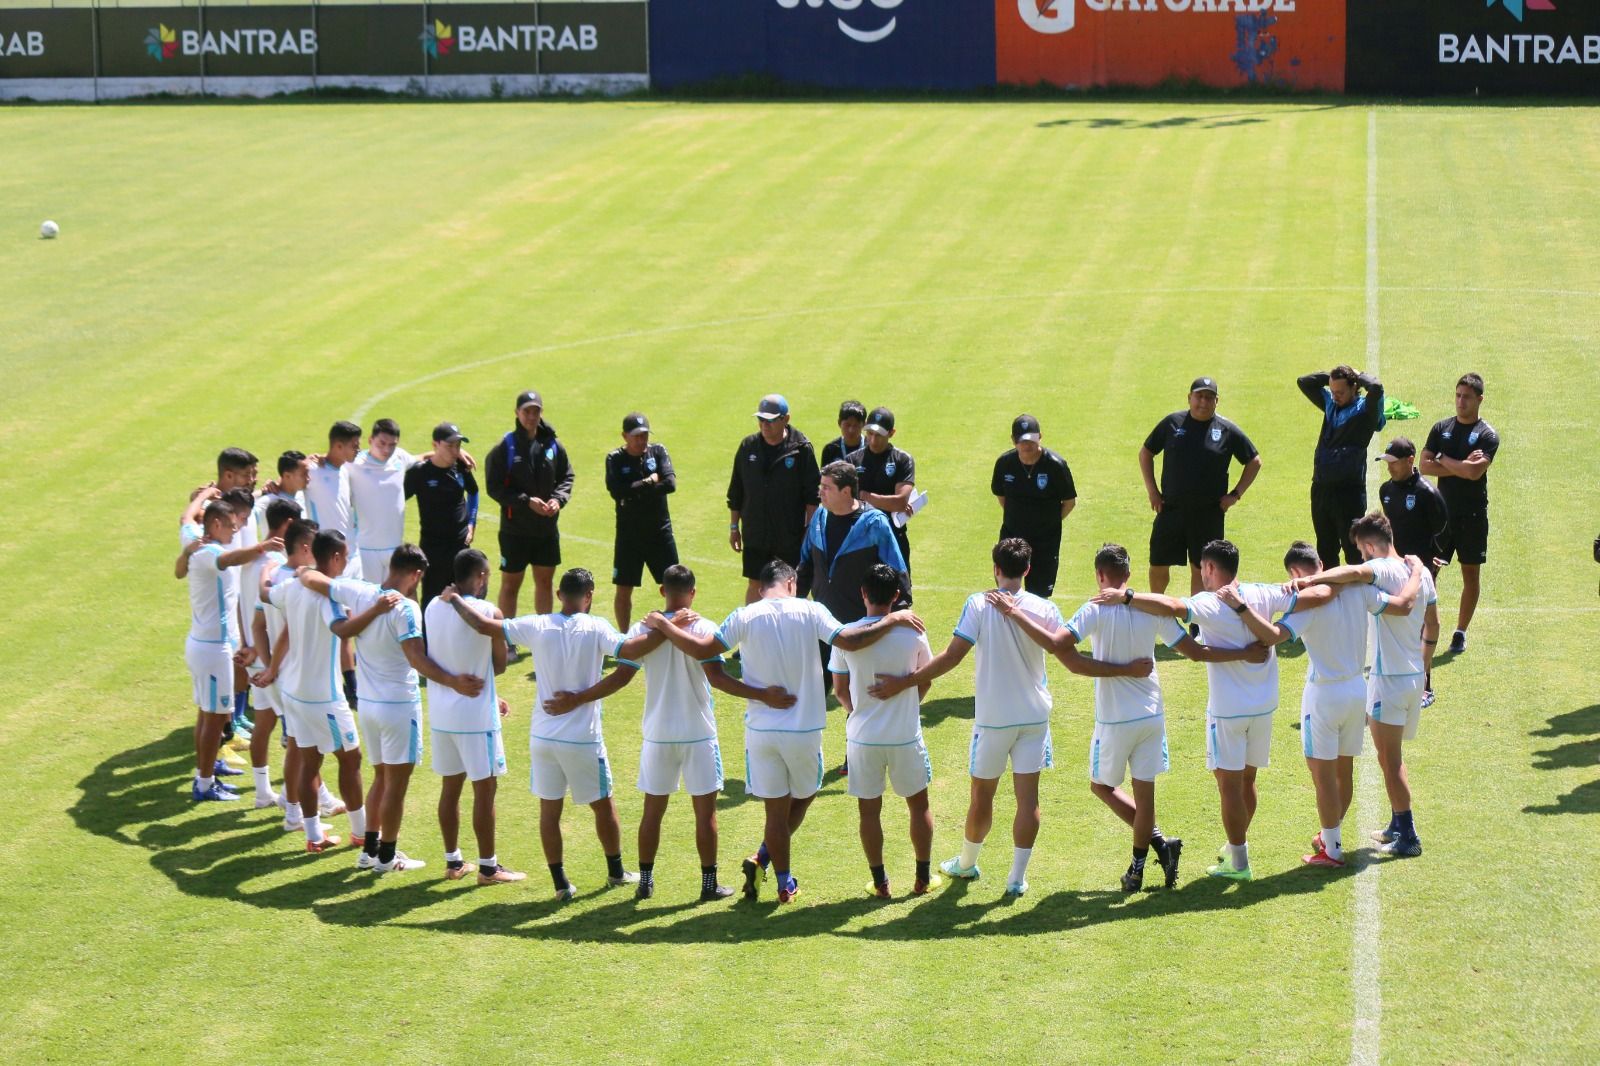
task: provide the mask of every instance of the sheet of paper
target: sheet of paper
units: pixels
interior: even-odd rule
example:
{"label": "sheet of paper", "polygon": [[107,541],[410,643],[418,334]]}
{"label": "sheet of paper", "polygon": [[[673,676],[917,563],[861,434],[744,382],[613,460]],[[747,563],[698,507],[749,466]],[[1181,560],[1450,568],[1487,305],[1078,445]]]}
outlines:
{"label": "sheet of paper", "polygon": [[902,512],[896,512],[891,515],[891,519],[897,527],[904,527],[908,521],[923,509],[928,501],[928,494],[923,491],[913,493],[910,499],[910,513]]}

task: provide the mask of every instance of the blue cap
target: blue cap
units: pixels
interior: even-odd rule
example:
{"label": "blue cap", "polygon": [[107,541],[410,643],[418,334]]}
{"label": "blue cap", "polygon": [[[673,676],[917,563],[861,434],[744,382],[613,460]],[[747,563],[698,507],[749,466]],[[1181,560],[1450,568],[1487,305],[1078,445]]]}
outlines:
{"label": "blue cap", "polygon": [[786,399],[780,394],[769,394],[760,401],[755,417],[764,421],[771,421],[787,415],[789,411],[789,406]]}

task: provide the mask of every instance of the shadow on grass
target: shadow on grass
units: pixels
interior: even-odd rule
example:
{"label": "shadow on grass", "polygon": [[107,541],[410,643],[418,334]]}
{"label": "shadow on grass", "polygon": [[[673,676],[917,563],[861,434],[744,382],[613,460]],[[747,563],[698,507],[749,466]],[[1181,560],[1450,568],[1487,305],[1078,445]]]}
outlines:
{"label": "shadow on grass", "polygon": [[[1600,704],[1553,716],[1544,727],[1531,732],[1530,736],[1551,738],[1574,737],[1582,738],[1534,753],[1535,769],[1552,770],[1600,767]],[[1549,804],[1524,806],[1523,812],[1541,814],[1600,814],[1600,777],[1580,785]]]}

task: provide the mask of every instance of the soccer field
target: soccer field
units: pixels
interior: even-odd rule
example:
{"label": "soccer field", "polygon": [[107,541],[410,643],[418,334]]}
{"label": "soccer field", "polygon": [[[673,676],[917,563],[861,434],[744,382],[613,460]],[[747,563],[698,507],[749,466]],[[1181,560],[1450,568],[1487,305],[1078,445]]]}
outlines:
{"label": "soccer field", "polygon": [[[1593,644],[1600,501],[1590,438],[1600,381],[1600,108],[1383,107],[1254,102],[1136,104],[1086,100],[1018,103],[587,103],[28,107],[0,110],[0,579],[10,600],[0,630],[0,746],[12,868],[0,893],[0,1044],[14,1061],[510,1061],[883,1062],[934,1061],[1583,1062],[1600,1042],[1600,696]],[[334,419],[395,417],[416,453],[440,418],[459,422],[479,458],[512,424],[513,395],[537,387],[578,471],[562,563],[593,568],[607,610],[613,513],[601,473],[624,412],[642,408],[679,469],[673,516],[704,614],[718,619],[741,600],[744,584],[726,538],[728,463],[761,394],[779,390],[820,450],[843,398],[891,406],[931,504],[912,525],[917,605],[940,649],[967,593],[987,587],[999,513],[987,483],[1015,413],[1035,413],[1078,482],[1055,599],[1067,614],[1093,592],[1092,551],[1108,539],[1129,545],[1142,588],[1150,522],[1135,456],[1143,437],[1204,372],[1265,458],[1261,479],[1228,521],[1248,579],[1277,580],[1286,543],[1311,534],[1307,490],[1319,420],[1293,379],[1344,362],[1371,369],[1423,416],[1387,428],[1421,441],[1465,370],[1486,378],[1485,414],[1505,441],[1490,477],[1494,530],[1469,651],[1437,663],[1439,698],[1407,752],[1424,857],[1380,862],[1366,847],[1337,875],[1299,865],[1317,818],[1295,723],[1306,659],[1291,652],[1251,845],[1255,882],[1215,883],[1203,871],[1223,833],[1204,753],[1204,668],[1162,658],[1173,766],[1159,784],[1159,824],[1189,844],[1179,889],[1121,893],[1129,834],[1086,789],[1092,688],[1052,663],[1054,754],[1027,897],[1001,901],[1013,800],[1003,783],[981,880],[920,899],[868,900],[854,804],[832,773],[796,842],[797,904],[701,905],[687,798],[669,810],[651,902],[611,889],[587,811],[567,809],[566,864],[580,898],[553,902],[526,782],[531,663],[512,666],[498,854],[528,881],[489,889],[442,880],[433,773],[417,773],[402,842],[428,869],[378,880],[353,870],[353,853],[309,857],[269,810],[233,805],[192,805],[186,589],[170,577],[179,510],[224,447],[319,450]],[[925,703],[938,860],[960,847],[973,690],[970,658]],[[743,795],[739,706],[717,698],[730,784],[720,806],[724,884],[759,838],[761,805]],[[643,677],[607,703],[606,728],[631,866]],[[1345,840],[1360,842],[1388,813],[1369,743]],[[884,819],[890,874],[903,892],[912,868],[900,805],[888,799]],[[1459,572],[1440,576],[1440,622],[1453,629]],[[843,716],[829,715],[827,765],[843,756]],[[59,240],[34,239],[43,218],[61,223]],[[493,554],[492,505],[478,542]]]}

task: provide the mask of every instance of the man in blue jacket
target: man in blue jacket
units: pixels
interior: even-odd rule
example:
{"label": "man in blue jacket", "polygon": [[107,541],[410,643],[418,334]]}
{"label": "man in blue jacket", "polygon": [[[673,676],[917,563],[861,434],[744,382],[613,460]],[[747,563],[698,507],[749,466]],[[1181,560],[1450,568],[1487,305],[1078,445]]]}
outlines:
{"label": "man in blue jacket", "polygon": [[1372,436],[1385,425],[1383,384],[1375,377],[1342,364],[1330,371],[1300,376],[1296,384],[1309,401],[1324,413],[1315,453],[1310,502],[1317,549],[1324,570],[1338,565],[1341,547],[1347,564],[1360,564],[1361,556],[1349,533],[1352,523],[1366,513],[1366,454]]}

